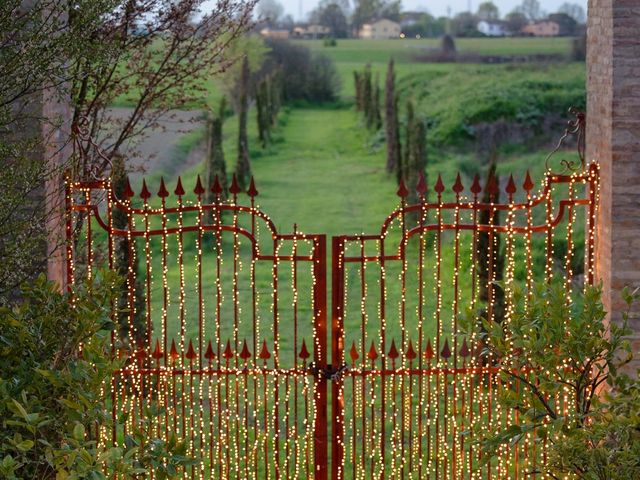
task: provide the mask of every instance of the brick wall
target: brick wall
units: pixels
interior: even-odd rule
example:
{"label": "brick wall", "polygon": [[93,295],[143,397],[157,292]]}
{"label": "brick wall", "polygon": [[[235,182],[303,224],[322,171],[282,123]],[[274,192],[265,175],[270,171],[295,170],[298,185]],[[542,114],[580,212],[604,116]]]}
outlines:
{"label": "brick wall", "polygon": [[[625,286],[640,287],[640,0],[589,0],[587,58],[587,158],[601,163],[601,197],[596,252],[598,278],[603,282],[604,301],[613,321],[619,320],[623,306],[619,293]],[[635,366],[640,368],[640,307],[636,306],[631,322],[634,333],[632,340],[637,358]]]}

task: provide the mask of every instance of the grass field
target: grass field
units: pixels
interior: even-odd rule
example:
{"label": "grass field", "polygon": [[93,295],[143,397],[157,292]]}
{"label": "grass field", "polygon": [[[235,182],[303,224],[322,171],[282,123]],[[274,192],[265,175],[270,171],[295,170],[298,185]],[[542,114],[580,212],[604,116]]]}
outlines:
{"label": "grass field", "polygon": [[[428,50],[438,48],[440,44],[440,39],[419,39],[371,40],[347,39],[339,39],[336,47],[325,47],[322,40],[298,40],[294,42],[308,47],[313,51],[320,52],[330,57],[337,63],[349,62],[363,64],[369,62],[388,62],[390,58],[394,58],[398,63],[414,63],[414,56]],[[566,55],[570,54],[571,38],[462,38],[456,39],[457,50],[466,53],[476,53],[486,55],[512,55],[555,54]]]}

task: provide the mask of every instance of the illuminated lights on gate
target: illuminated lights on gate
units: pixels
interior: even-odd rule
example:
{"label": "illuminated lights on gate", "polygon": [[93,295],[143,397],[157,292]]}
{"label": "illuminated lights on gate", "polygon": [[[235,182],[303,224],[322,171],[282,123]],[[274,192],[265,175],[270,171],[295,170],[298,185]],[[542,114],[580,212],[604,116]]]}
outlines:
{"label": "illuminated lights on gate", "polygon": [[[152,207],[146,181],[142,184],[140,208],[134,207],[133,194],[116,200],[109,181],[84,184],[67,180],[68,236],[74,236],[73,219],[85,214],[86,257],[95,261],[82,270],[71,243],[67,251],[69,284],[77,283],[81,276],[95,276],[99,248],[95,231],[106,211],[110,262],[115,262],[115,239],[125,239],[132,253],[126,276],[127,338],[131,358],[116,380],[102,389],[114,398],[114,414],[129,413],[124,427],[128,432],[143,414],[152,392],[167,410],[153,425],[154,433],[165,439],[175,432],[187,441],[189,453],[207,459],[185,475],[195,478],[262,478],[309,478],[324,459],[313,430],[324,421],[318,360],[326,357],[318,338],[326,323],[315,290],[321,287],[315,266],[322,256],[318,236],[300,234],[296,225],[291,235],[279,235],[256,225],[270,222],[255,203],[257,192],[253,181],[249,187],[250,208],[238,205],[238,190],[224,203],[218,186],[214,204],[203,204],[204,188],[198,177],[195,203],[187,199],[180,179],[175,190],[177,206],[167,206],[169,194],[163,179],[158,192],[160,206]],[[568,290],[572,287],[577,211],[585,207],[588,225],[594,226],[599,193],[597,164],[591,164],[586,170],[565,175],[548,173],[537,195],[528,171],[523,182],[521,202],[512,176],[501,188],[508,200],[481,204],[479,177],[474,177],[468,198],[460,175],[450,189],[456,196],[451,203],[441,176],[428,196],[424,179],[420,179],[417,205],[409,205],[406,185],[399,188],[400,204],[379,235],[342,236],[336,267],[343,283],[337,315],[340,345],[335,345],[350,367],[335,374],[339,423],[345,434],[332,440],[343,454],[335,460],[338,478],[424,478],[525,478],[525,471],[545,463],[545,448],[537,450],[531,433],[518,448],[501,447],[500,461],[481,467],[480,451],[466,432],[476,428],[489,433],[505,421],[517,420],[516,414],[502,410],[495,401],[498,390],[514,386],[500,383],[490,359],[480,358],[481,345],[476,335],[459,335],[458,316],[467,304],[479,311],[477,262],[484,261],[490,266],[489,297],[495,300],[496,259],[489,248],[486,259],[479,259],[478,232],[505,240],[505,327],[513,314],[513,295],[517,273],[523,271],[522,282],[530,287],[536,279],[532,248],[535,239],[543,239],[546,259],[541,270],[546,281],[563,280]],[[136,275],[141,276],[145,293],[145,332],[138,331],[134,290]],[[595,228],[585,228],[586,282],[593,281]],[[553,232],[562,227],[568,241],[560,270],[553,265]],[[271,292],[256,284],[256,270],[263,263],[271,267]],[[500,212],[505,224],[479,224],[478,211]],[[121,433],[100,428],[100,449],[119,441]],[[127,213],[128,229],[116,232],[111,216],[116,209]],[[309,267],[310,292],[304,291],[298,282],[303,263]],[[211,297],[187,309],[192,292]],[[572,399],[566,393],[557,399],[569,415]],[[186,248],[188,231],[195,234],[195,252]],[[139,272],[133,271],[134,255],[145,257]],[[187,252],[193,252],[194,271],[185,268]],[[121,339],[113,338],[113,355],[120,355]],[[307,322],[304,332],[290,328],[290,323]],[[170,281],[171,267],[177,264],[177,285]],[[268,304],[271,318],[265,320],[261,303]],[[243,276],[249,277],[248,289],[239,287]],[[210,226],[203,221],[209,211],[214,216]],[[452,251],[451,260],[442,255],[444,247]],[[486,315],[496,318],[490,302]],[[342,366],[334,360],[332,374]],[[409,233],[417,241],[409,248]],[[153,245],[160,258],[153,261]],[[232,245],[221,239],[226,232]],[[100,199],[108,208],[96,207]],[[255,245],[241,231],[248,232]]]}

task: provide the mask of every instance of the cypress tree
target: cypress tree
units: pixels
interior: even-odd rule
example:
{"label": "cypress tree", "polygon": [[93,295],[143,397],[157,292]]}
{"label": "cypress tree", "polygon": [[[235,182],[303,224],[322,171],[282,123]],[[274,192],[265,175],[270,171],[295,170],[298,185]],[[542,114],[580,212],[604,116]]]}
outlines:
{"label": "cypress tree", "polygon": [[260,93],[264,106],[263,118],[267,142],[269,142],[271,138],[271,132],[273,112],[273,107],[271,103],[271,99],[269,93],[270,92],[269,85],[270,79],[268,76],[261,84]]}
{"label": "cypress tree", "polygon": [[[146,337],[145,305],[142,282],[138,275],[139,269],[139,258],[137,254],[135,240],[124,236],[116,236],[114,243],[114,269],[122,278],[126,279],[117,300],[118,314],[118,330],[122,339],[129,339],[130,323],[129,319],[130,313],[129,309],[130,299],[129,286],[130,275],[129,268],[130,264],[135,279],[133,305],[135,312],[133,321],[136,332],[135,343],[143,341]],[[125,199],[124,193],[128,182],[124,159],[121,155],[115,155],[112,160],[112,181],[114,194],[119,199]],[[114,229],[126,230],[129,228],[127,212],[115,208],[112,219]],[[131,348],[137,347],[130,344]]]}
{"label": "cypress tree", "polygon": [[388,173],[397,172],[400,165],[400,147],[397,108],[398,101],[395,92],[395,81],[394,62],[392,58],[388,65],[385,87],[385,133],[387,148],[387,159],[386,168]]}
{"label": "cypress tree", "polygon": [[276,124],[278,114],[281,107],[282,101],[282,90],[283,86],[282,81],[282,68],[280,67],[276,69],[271,77],[271,80],[269,84],[269,94],[271,109],[271,124],[274,125]]}
{"label": "cypress tree", "polygon": [[[225,199],[227,195],[228,183],[223,145],[223,128],[226,106],[226,99],[223,97],[220,102],[218,113],[210,116],[208,123],[208,137],[207,154],[205,170],[205,185],[207,185],[205,196],[205,203],[211,204],[215,202],[214,195],[210,188],[213,184],[216,176],[218,177],[222,190],[222,199]],[[207,220],[211,223],[211,211],[208,211]]]}
{"label": "cypress tree", "polygon": [[250,163],[248,142],[247,125],[249,102],[249,80],[250,74],[248,57],[244,56],[239,83],[238,116],[239,125],[238,132],[238,147],[236,169],[235,170],[239,186],[243,189],[248,186],[251,175],[251,167]]}
{"label": "cypress tree", "polygon": [[362,84],[363,110],[367,128],[371,128],[371,122],[373,106],[372,97],[371,67],[370,64],[367,64],[363,73]]}
{"label": "cypress tree", "polygon": [[407,118],[405,134],[404,155],[402,159],[402,164],[401,175],[409,192],[408,200],[409,204],[418,202],[418,198],[416,189],[421,173],[425,172],[427,160],[426,153],[426,124],[424,120],[415,117],[414,106],[412,101],[407,101]]}
{"label": "cypress tree", "polygon": [[354,70],[353,74],[354,76],[355,97],[356,111],[363,111],[362,87],[362,78],[360,72]]}
{"label": "cypress tree", "polygon": [[373,118],[372,120],[373,126],[376,131],[382,127],[382,123],[380,99],[380,88],[379,75],[380,74],[376,73],[374,88],[373,109]]}
{"label": "cypress tree", "polygon": [[271,122],[269,110],[266,80],[262,80],[255,90],[257,116],[256,114],[259,138],[259,139],[263,148],[266,147],[269,140],[269,131]]}
{"label": "cypress tree", "polygon": [[[504,255],[501,250],[501,240],[499,234],[493,233],[491,242],[489,232],[483,231],[478,233],[478,257],[477,266],[480,286],[479,299],[488,305],[491,300],[489,296],[489,282],[499,282],[503,281]],[[496,173],[496,159],[495,150],[492,154],[488,175],[482,198],[482,203],[498,203],[500,199],[499,177]],[[494,298],[492,308],[494,320],[500,323],[504,317],[504,291],[501,286],[493,285]],[[485,225],[500,225],[500,210],[492,211],[488,209],[479,211],[479,223]],[[489,258],[493,264],[493,274],[491,279],[489,273]]]}

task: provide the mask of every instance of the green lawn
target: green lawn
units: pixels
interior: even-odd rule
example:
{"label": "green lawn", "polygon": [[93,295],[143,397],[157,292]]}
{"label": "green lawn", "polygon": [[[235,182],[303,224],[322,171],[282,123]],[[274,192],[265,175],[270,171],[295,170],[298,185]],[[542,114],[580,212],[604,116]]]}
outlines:
{"label": "green lawn", "polygon": [[[339,39],[336,47],[325,47],[322,40],[298,40],[294,42],[308,47],[315,51],[322,52],[338,63],[347,62],[365,63],[370,62],[381,62],[386,63],[392,56],[398,63],[413,63],[414,56],[426,50],[438,48],[440,44],[440,39],[419,39],[371,40],[347,39]],[[460,38],[456,40],[457,49],[461,52],[494,55],[569,54],[571,45],[571,38]]]}

